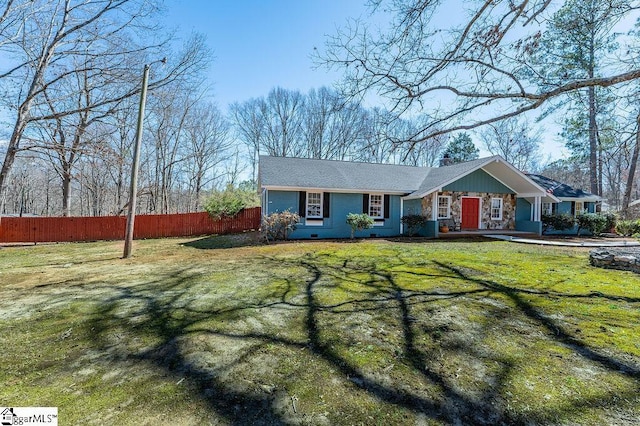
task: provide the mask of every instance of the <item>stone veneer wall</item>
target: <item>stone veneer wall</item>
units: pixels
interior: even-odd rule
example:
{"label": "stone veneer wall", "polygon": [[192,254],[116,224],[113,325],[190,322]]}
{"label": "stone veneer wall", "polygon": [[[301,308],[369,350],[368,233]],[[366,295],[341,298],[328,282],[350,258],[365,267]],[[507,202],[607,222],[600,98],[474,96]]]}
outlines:
{"label": "stone veneer wall", "polygon": [[[438,194],[440,196],[451,196],[451,215],[459,221],[461,220],[462,197],[477,197],[481,198],[481,229],[500,229],[511,230],[515,229],[516,203],[516,199],[515,194],[476,193],[472,192],[460,192],[444,191]],[[491,201],[492,198],[503,198],[503,211],[502,220],[498,221],[490,219]],[[432,204],[431,196],[427,196],[422,199],[422,214],[430,219],[433,207]]]}
{"label": "stone veneer wall", "polygon": [[623,270],[631,271],[636,273],[640,273],[640,248],[630,248],[603,248],[595,249],[590,252],[590,261],[591,265],[598,267]]}

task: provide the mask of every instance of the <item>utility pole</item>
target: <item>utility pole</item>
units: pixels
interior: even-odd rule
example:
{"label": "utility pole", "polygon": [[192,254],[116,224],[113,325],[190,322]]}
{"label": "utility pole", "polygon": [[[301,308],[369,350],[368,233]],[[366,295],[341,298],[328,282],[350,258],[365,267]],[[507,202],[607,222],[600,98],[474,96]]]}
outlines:
{"label": "utility pole", "polygon": [[137,205],[137,185],[139,166],[139,161],[141,146],[141,141],[143,133],[143,125],[148,83],[149,70],[151,65],[156,62],[160,62],[164,65],[167,61],[166,57],[158,61],[155,61],[144,66],[138,118],[131,176],[130,188],[129,209],[128,213],[124,248],[123,259],[131,257],[134,229],[135,217],[135,213]]}
{"label": "utility pole", "polygon": [[139,112],[137,122],[137,126],[130,184],[130,193],[129,204],[123,258],[131,258],[134,229],[136,205],[137,203],[137,185],[139,166],[140,148],[143,131],[143,124],[148,82],[148,78],[150,65],[145,63],[143,74],[142,87],[139,106]]}

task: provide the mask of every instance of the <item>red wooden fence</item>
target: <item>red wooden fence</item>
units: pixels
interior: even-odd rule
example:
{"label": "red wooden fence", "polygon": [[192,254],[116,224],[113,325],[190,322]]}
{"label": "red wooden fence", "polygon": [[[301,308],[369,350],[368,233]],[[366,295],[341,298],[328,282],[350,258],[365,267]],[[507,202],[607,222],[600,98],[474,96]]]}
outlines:
{"label": "red wooden fence", "polygon": [[[104,216],[102,217],[1,217],[0,222],[0,243],[19,242],[65,242],[107,240],[124,240],[125,236],[126,222],[126,216]],[[220,234],[237,233],[250,230],[256,230],[260,227],[261,217],[261,211],[260,207],[242,210],[236,217],[213,220],[206,212],[196,213],[160,215],[136,215],[134,235],[134,239],[189,236],[211,234]]]}

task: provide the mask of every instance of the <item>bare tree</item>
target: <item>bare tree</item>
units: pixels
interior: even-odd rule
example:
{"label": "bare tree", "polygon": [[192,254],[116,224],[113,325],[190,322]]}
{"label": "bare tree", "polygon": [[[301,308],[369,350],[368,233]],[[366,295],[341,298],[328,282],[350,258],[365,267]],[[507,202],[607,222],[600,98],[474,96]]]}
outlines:
{"label": "bare tree", "polygon": [[487,150],[493,155],[499,155],[519,169],[532,171],[538,168],[537,160],[539,157],[539,147],[541,140],[541,134],[540,130],[531,130],[531,126],[527,120],[519,117],[508,119],[487,125],[479,132],[481,141]]}
{"label": "bare tree", "polygon": [[301,143],[304,101],[304,96],[298,91],[285,89],[278,87],[271,90],[267,96],[266,101],[267,106],[265,119],[266,127],[266,131],[264,141],[264,147],[269,155],[278,156],[301,156],[305,150]]}
{"label": "bare tree", "polygon": [[229,106],[230,114],[230,119],[234,126],[235,131],[241,141],[246,145],[250,152],[249,157],[249,161],[252,171],[252,179],[256,181],[257,175],[257,162],[258,156],[264,152],[262,146],[266,136],[266,121],[265,121],[267,105],[264,98],[253,98],[242,103],[235,103]]}
{"label": "bare tree", "polygon": [[[71,185],[74,178],[74,168],[94,142],[93,138],[86,138],[88,130],[95,124],[106,118],[112,112],[110,108],[96,110],[89,107],[96,103],[95,97],[104,96],[104,88],[107,84],[102,81],[101,72],[96,75],[90,74],[87,70],[94,67],[85,62],[82,66],[76,67],[80,70],[73,74],[73,79],[62,80],[54,84],[49,85],[43,93],[47,111],[42,115],[50,115],[53,119],[38,121],[35,127],[41,130],[42,137],[38,140],[27,144],[26,149],[42,152],[50,158],[55,169],[61,178],[62,196],[62,216],[69,216],[71,211]],[[76,113],[67,115],[58,112],[72,110]],[[34,110],[39,110],[37,105]]]}
{"label": "bare tree", "polygon": [[[451,14],[445,1],[379,0],[372,2],[374,12],[391,12],[392,20],[383,31],[375,31],[363,22],[355,21],[328,39],[326,49],[318,56],[318,62],[345,72],[343,88],[348,95],[360,97],[370,94],[380,95],[389,102],[390,110],[397,116],[407,113],[428,112],[431,119],[413,134],[409,141],[420,142],[444,133],[472,129],[534,110],[561,96],[590,87],[609,87],[640,78],[640,68],[621,66],[607,68],[592,76],[567,76],[556,84],[544,87],[530,84],[530,71],[535,72],[528,63],[530,53],[540,48],[540,38],[552,10],[551,0],[489,0],[462,3],[466,9],[461,13],[461,23],[443,27],[440,23],[452,21],[443,17]],[[639,2],[631,1],[617,14],[628,18]]]}
{"label": "bare tree", "polygon": [[629,205],[631,201],[632,192],[635,185],[635,179],[636,171],[640,155],[640,112],[638,112],[636,116],[636,122],[634,128],[634,134],[632,138],[632,142],[631,157],[629,163],[629,167],[626,180],[621,209],[622,214],[624,217],[628,216],[629,210]]}
{"label": "bare tree", "polygon": [[101,157],[104,162],[109,165],[107,171],[112,187],[112,212],[119,215],[124,212],[125,204],[129,201],[125,199],[131,165],[132,154],[131,149],[134,136],[135,122],[137,115],[138,104],[132,99],[127,99],[110,117],[109,122],[105,124],[106,128],[112,130],[105,133],[107,143],[102,148],[101,153]]}
{"label": "bare tree", "polygon": [[346,102],[342,96],[336,91],[322,86],[319,90],[311,89],[306,96],[304,112],[303,132],[303,138],[307,146],[307,156],[310,158],[343,160],[363,136],[365,125],[365,111],[359,104],[352,102]]}
{"label": "bare tree", "polygon": [[172,193],[183,163],[187,160],[184,150],[184,141],[187,119],[195,104],[194,100],[176,87],[169,87],[161,93],[156,93],[149,111],[147,137],[146,141],[148,156],[147,160],[150,180],[148,187],[150,192],[149,205],[149,212],[160,213],[169,213],[172,209]]}
{"label": "bare tree", "polygon": [[[0,172],[0,203],[4,199],[7,189],[6,182],[17,153],[24,148],[20,145],[27,131],[37,123],[91,111],[109,109],[140,91],[138,64],[150,57],[159,57],[160,52],[169,50],[168,40],[157,42],[158,28],[148,20],[157,10],[157,0],[86,0],[82,1],[64,0],[34,0],[23,4],[26,9],[10,8],[12,18],[18,13],[28,13],[29,17],[18,30],[20,36],[5,41],[0,49],[14,59],[0,75],[0,81],[6,93],[2,100],[13,114],[14,124]],[[195,36],[190,47],[173,59],[169,68],[150,83],[149,88],[162,86],[184,75],[200,71],[206,61],[202,61],[203,41]],[[52,97],[52,91],[65,86],[64,82],[76,79],[78,74],[88,75],[93,83],[99,77],[104,85],[109,84],[109,89],[99,85],[100,96],[92,96],[89,104],[68,108],[60,107],[65,101],[74,97],[76,93],[55,92],[61,96]],[[56,107],[47,109],[48,104]]]}
{"label": "bare tree", "polygon": [[191,111],[187,119],[185,152],[188,157],[185,167],[186,177],[189,183],[189,210],[199,211],[201,207],[200,203],[203,190],[212,188],[215,184],[225,173],[222,164],[230,158],[231,141],[229,137],[229,130],[230,126],[218,108],[212,103],[199,102]]}
{"label": "bare tree", "polygon": [[[449,144],[449,135],[442,134],[431,138],[422,143],[400,144],[397,150],[400,157],[398,162],[408,165],[427,167],[434,167],[439,166],[441,160]],[[396,127],[399,127],[399,135],[405,135],[407,139],[416,133],[416,129],[421,128],[421,120],[428,120],[428,117],[417,117],[409,120],[398,120]],[[402,138],[402,136],[397,137]]]}
{"label": "bare tree", "polygon": [[[0,173],[0,203],[6,192],[6,181],[16,155],[20,148],[20,142],[29,123],[34,120],[33,107],[42,101],[43,94],[50,85],[74,75],[75,70],[65,66],[64,60],[72,56],[77,52],[87,52],[91,50],[95,55],[108,55],[109,51],[93,49],[96,38],[96,29],[100,29],[99,33],[105,36],[123,29],[123,24],[129,22],[133,24],[135,18],[145,16],[146,1],[122,0],[88,0],[76,5],[69,1],[58,0],[48,2],[44,1],[33,1],[30,6],[25,6],[29,11],[29,20],[24,22],[19,31],[20,37],[16,37],[2,47],[4,51],[17,58],[16,63],[12,63],[9,69],[1,74],[2,84],[17,87],[8,98],[9,106],[15,107],[15,124],[8,142],[7,150]],[[14,14],[24,12],[13,8],[9,19],[16,19]]]}

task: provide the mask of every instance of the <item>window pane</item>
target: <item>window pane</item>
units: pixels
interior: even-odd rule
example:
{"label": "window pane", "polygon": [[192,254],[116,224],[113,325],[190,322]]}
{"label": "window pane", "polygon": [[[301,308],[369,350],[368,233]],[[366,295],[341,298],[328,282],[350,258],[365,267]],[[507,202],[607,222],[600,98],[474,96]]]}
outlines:
{"label": "window pane", "polygon": [[322,217],[322,193],[313,193],[309,192],[307,195],[307,217]]}
{"label": "window pane", "polygon": [[502,204],[503,200],[498,198],[495,198],[491,200],[491,219],[501,220],[502,216]]}
{"label": "window pane", "polygon": [[438,197],[438,218],[449,218],[450,216],[450,198],[445,196],[440,196],[442,197]]}
{"label": "window pane", "polygon": [[369,198],[369,216],[374,217],[382,217],[383,211],[383,196],[378,194],[371,194]]}

